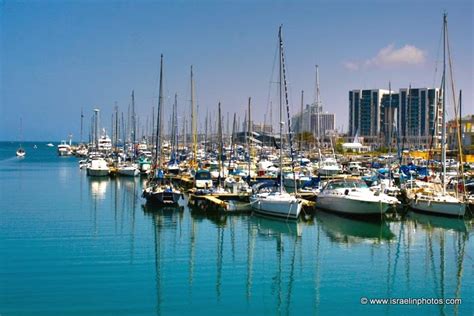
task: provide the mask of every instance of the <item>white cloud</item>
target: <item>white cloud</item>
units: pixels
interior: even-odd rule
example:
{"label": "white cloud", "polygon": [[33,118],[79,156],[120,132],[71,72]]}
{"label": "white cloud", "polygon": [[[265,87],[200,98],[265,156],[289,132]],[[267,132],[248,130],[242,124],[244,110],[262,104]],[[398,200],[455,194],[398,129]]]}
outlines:
{"label": "white cloud", "polygon": [[426,53],[422,50],[412,45],[407,44],[399,48],[395,48],[395,44],[390,44],[383,48],[377,53],[375,57],[368,59],[364,61],[347,61],[343,63],[345,68],[352,70],[357,70],[363,67],[388,67],[408,65],[419,65],[424,63],[426,59]]}
{"label": "white cloud", "polygon": [[355,71],[359,69],[359,64],[356,62],[347,61],[343,63],[344,67],[349,70]]}

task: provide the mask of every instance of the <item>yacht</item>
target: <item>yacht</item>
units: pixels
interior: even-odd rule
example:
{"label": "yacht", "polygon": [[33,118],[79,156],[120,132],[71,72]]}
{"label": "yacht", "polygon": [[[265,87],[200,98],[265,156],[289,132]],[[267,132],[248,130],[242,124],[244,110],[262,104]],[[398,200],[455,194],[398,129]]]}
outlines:
{"label": "yacht", "polygon": [[385,213],[390,208],[395,206],[400,203],[396,198],[388,195],[382,192],[375,192],[371,190],[364,181],[357,179],[339,179],[335,180],[330,180],[322,189],[317,198],[317,207],[331,211],[342,213],[357,215],[380,215]]}
{"label": "yacht", "polygon": [[108,176],[110,171],[107,163],[105,159],[101,158],[95,158],[91,160],[87,166],[87,175],[92,176]]}
{"label": "yacht", "polygon": [[61,156],[71,156],[72,154],[72,150],[70,145],[66,143],[67,142],[63,140],[57,147],[58,155]]}
{"label": "yacht", "polygon": [[139,175],[140,173],[140,171],[137,164],[133,163],[121,163],[123,164],[119,164],[117,168],[117,173],[122,176],[129,176],[134,177]]}
{"label": "yacht", "polygon": [[319,163],[318,173],[320,176],[327,177],[333,176],[338,174],[341,172],[341,168],[338,163],[336,159],[332,157],[323,157]]}
{"label": "yacht", "polygon": [[283,190],[281,186],[277,185],[272,181],[273,183],[269,184],[266,182],[262,182],[254,186],[254,193],[250,198],[250,202],[251,206],[257,213],[261,213],[267,215],[271,215],[291,219],[297,219],[302,209],[302,200],[297,198],[294,196]]}
{"label": "yacht", "polygon": [[162,175],[154,178],[148,183],[143,191],[142,195],[147,201],[149,203],[164,205],[178,205],[179,200],[182,196],[181,192],[174,187],[171,180],[163,178]]}
{"label": "yacht", "polygon": [[112,142],[110,138],[107,134],[104,133],[99,139],[98,142],[98,150],[102,152],[108,152],[112,150]]}

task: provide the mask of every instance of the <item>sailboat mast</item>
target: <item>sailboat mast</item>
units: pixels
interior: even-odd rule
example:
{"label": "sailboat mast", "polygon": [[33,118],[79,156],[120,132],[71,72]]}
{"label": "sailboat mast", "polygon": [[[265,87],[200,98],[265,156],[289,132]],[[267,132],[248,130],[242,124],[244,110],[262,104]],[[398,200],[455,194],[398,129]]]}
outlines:
{"label": "sailboat mast", "polygon": [[83,109],[81,106],[81,126],[80,139],[81,145],[83,142],[83,120],[84,116],[83,113]]}
{"label": "sailboat mast", "polygon": [[132,132],[131,130],[132,136],[132,144],[134,145],[136,141],[136,122],[135,109],[135,105],[134,90],[132,90],[131,99],[132,97],[131,114],[131,118]]}
{"label": "sailboat mast", "polygon": [[193,156],[192,167],[196,169],[197,155],[197,139],[196,120],[195,106],[194,93],[195,95],[194,86],[193,71],[193,67],[191,64],[191,123],[193,147]]}
{"label": "sailboat mast", "polygon": [[155,147],[156,145],[155,158],[155,164],[157,164],[157,168],[161,168],[161,127],[162,111],[163,89],[163,54],[161,54],[160,65],[160,72],[159,93],[159,97],[157,111],[157,119],[156,138],[156,142]]}
{"label": "sailboat mast", "polygon": [[282,102],[282,55],[283,45],[281,32],[283,27],[280,25],[279,30],[279,122],[280,144],[280,154],[279,169],[280,185],[280,193],[283,193],[283,177],[282,173],[283,161],[283,125]]}
{"label": "sailboat mast", "polygon": [[446,89],[446,36],[447,20],[447,16],[444,12],[443,19],[443,74],[442,89],[443,91],[442,96],[443,96],[442,103],[442,142],[441,146],[442,154],[442,178],[441,176],[442,184],[442,192],[444,196],[446,189],[445,177],[446,175],[446,94],[447,96]]}
{"label": "sailboat mast", "polygon": [[248,155],[249,159],[248,166],[248,182],[250,185],[250,179],[251,179],[250,175],[251,167],[251,155],[250,144],[251,140],[250,138],[252,134],[251,115],[251,109],[250,111],[251,103],[251,97],[249,97],[248,100],[248,128],[247,147]]}
{"label": "sailboat mast", "polygon": [[320,95],[319,76],[319,66],[315,64],[316,70],[316,103],[317,125],[317,135],[318,141],[320,141],[321,133],[321,129],[320,110]]}
{"label": "sailboat mast", "polygon": [[302,90],[301,93],[301,106],[300,110],[299,129],[299,151],[303,150],[302,149],[303,135],[303,115],[304,97],[304,90]]}
{"label": "sailboat mast", "polygon": [[218,156],[219,168],[218,185],[220,188],[221,184],[221,174],[223,177],[223,168],[222,164],[223,164],[222,160],[223,152],[223,146],[222,141],[223,143],[222,134],[222,129],[221,110],[221,104],[219,101],[218,106],[218,136],[219,146],[218,150],[219,158]]}

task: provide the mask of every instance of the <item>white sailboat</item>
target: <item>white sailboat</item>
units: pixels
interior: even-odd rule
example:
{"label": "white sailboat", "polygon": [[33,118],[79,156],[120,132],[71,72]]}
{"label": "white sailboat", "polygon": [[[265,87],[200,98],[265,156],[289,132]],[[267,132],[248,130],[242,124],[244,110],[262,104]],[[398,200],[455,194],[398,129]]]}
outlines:
{"label": "white sailboat", "polygon": [[408,198],[410,207],[416,211],[424,212],[441,215],[452,216],[457,216],[461,217],[465,215],[466,204],[458,198],[446,192],[446,148],[447,144],[446,137],[446,71],[447,21],[447,15],[443,14],[443,50],[444,54],[443,63],[443,70],[442,89],[441,93],[442,97],[442,128],[441,145],[442,163],[441,190],[436,189],[432,190],[426,189],[407,189],[407,197]]}
{"label": "white sailboat", "polygon": [[280,97],[280,146],[280,165],[279,163],[280,182],[278,187],[270,187],[263,185],[255,187],[255,193],[250,198],[250,203],[252,207],[256,212],[268,215],[277,216],[289,219],[294,219],[298,218],[302,209],[302,200],[286,192],[284,188],[282,172],[283,162],[283,145],[282,147],[283,134],[282,93],[283,95],[282,86],[283,84],[285,91],[285,102],[288,103],[287,96],[284,63],[283,44],[281,30],[282,32],[282,27],[280,25],[278,36],[279,36],[280,66],[280,85],[279,89]]}

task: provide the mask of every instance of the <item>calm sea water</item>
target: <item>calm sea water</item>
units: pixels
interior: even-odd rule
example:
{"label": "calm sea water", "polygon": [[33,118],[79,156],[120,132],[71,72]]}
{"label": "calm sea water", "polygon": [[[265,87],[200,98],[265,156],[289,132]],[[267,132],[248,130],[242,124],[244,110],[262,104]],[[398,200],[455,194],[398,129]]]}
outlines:
{"label": "calm sea water", "polygon": [[[306,221],[288,222],[249,215],[227,215],[190,210],[184,200],[180,208],[159,210],[146,207],[140,195],[142,183],[139,179],[90,179],[80,170],[76,158],[57,157],[55,148],[48,148],[45,143],[25,143],[26,159],[15,158],[17,144],[0,142],[0,315],[152,315],[156,314],[229,315],[253,314],[336,315],[348,312],[352,315],[396,315],[412,313],[418,315],[472,315],[474,308],[474,247],[472,222],[413,214],[407,220],[377,223],[351,219],[317,211]],[[462,305],[379,305],[361,304],[361,298],[462,298]]]}

